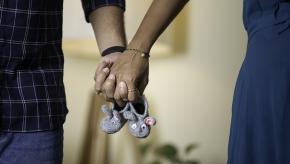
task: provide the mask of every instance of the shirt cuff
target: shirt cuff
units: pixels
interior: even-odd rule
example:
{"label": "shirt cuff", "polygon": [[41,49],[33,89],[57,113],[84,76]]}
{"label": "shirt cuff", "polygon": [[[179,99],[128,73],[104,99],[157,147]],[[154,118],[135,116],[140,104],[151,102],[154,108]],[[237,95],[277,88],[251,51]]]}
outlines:
{"label": "shirt cuff", "polygon": [[125,11],[125,0],[81,0],[82,2],[82,4],[85,16],[86,21],[89,23],[89,16],[91,13],[93,11],[101,7],[108,6],[115,6],[119,7]]}

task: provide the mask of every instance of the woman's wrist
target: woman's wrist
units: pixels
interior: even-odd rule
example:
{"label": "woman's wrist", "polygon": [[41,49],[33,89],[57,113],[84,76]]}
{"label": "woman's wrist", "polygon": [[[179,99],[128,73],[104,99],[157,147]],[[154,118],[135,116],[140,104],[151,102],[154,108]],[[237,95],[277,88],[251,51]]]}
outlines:
{"label": "woman's wrist", "polygon": [[149,55],[151,48],[151,44],[146,42],[147,41],[143,41],[136,39],[134,39],[128,44],[127,49],[137,49],[145,53],[148,53]]}
{"label": "woman's wrist", "polygon": [[136,55],[140,56],[145,59],[149,59],[150,57],[149,53],[145,52],[141,51],[143,50],[135,49],[136,48],[132,49],[134,48],[131,49],[129,48],[124,51],[125,52],[129,52],[129,54]]}

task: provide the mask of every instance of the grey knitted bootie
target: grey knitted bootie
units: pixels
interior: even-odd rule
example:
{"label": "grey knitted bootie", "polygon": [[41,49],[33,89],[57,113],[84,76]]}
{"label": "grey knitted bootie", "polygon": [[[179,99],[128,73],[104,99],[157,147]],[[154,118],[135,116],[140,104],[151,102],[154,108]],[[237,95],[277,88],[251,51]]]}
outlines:
{"label": "grey knitted bootie", "polygon": [[152,117],[149,117],[148,104],[147,100],[145,96],[142,97],[142,102],[137,103],[133,103],[129,102],[128,104],[130,105],[130,110],[125,110],[127,111],[123,112],[124,118],[128,120],[128,124],[129,132],[134,136],[138,138],[145,138],[149,135],[151,130],[151,126],[155,125],[156,123],[156,119]]}
{"label": "grey knitted bootie", "polygon": [[114,103],[111,109],[106,105],[102,105],[101,109],[106,115],[106,117],[102,119],[100,126],[102,130],[103,131],[109,134],[112,134],[118,132],[123,126],[126,122],[128,120],[124,119],[123,114],[125,111],[129,110],[129,104],[127,103],[125,107],[121,109]]}

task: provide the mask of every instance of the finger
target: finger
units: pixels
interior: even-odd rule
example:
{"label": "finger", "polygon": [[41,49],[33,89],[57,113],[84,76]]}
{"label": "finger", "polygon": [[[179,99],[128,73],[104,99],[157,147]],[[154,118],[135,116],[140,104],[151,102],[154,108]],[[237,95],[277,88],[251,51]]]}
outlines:
{"label": "finger", "polygon": [[102,92],[106,95],[105,99],[107,100],[105,101],[109,101],[113,102],[114,100],[114,96],[116,85],[116,79],[115,75],[112,74],[111,73],[105,81],[102,88]]}
{"label": "finger", "polygon": [[99,92],[100,94],[102,87],[103,84],[110,72],[109,68],[105,67],[107,68],[105,68],[100,72],[96,78],[95,86],[95,90],[98,94]]}
{"label": "finger", "polygon": [[98,66],[95,73],[94,79],[96,82],[96,77],[98,76],[98,72],[99,74],[104,68],[108,66],[109,63],[105,61],[102,61]]}
{"label": "finger", "polygon": [[128,100],[131,102],[135,102],[141,98],[141,95],[139,91],[136,87],[132,82],[127,82],[128,90]]}
{"label": "finger", "polygon": [[119,84],[119,93],[121,97],[122,100],[127,102],[128,100],[128,88],[125,82],[123,81],[122,80]]}
{"label": "finger", "polygon": [[114,96],[115,102],[119,105],[117,106],[124,107],[126,104],[127,103],[123,101],[118,91],[116,90],[114,94]]}

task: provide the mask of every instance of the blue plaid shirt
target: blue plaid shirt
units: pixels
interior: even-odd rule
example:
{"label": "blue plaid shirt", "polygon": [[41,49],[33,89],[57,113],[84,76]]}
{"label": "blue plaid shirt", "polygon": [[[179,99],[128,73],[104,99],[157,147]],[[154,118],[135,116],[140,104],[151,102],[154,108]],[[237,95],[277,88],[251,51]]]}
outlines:
{"label": "blue plaid shirt", "polygon": [[[62,127],[68,110],[66,104],[65,88],[63,82],[63,73],[64,59],[62,49],[62,28],[63,0],[0,0],[0,131],[19,132],[26,132],[50,130]],[[82,0],[84,10],[87,22],[90,13],[99,7],[110,5],[115,5],[125,9],[125,4],[124,0]]]}

